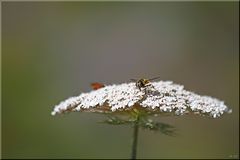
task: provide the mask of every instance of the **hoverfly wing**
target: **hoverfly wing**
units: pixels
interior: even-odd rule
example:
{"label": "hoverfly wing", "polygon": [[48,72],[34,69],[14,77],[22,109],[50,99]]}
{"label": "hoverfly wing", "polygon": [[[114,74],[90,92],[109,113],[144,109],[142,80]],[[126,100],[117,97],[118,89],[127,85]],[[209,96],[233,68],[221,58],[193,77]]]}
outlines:
{"label": "hoverfly wing", "polygon": [[160,76],[159,76],[157,77],[156,77],[149,79],[150,81],[155,80],[160,78]]}
{"label": "hoverfly wing", "polygon": [[95,90],[105,87],[105,85],[101,83],[95,82],[90,84],[92,85],[91,86],[93,90]]}

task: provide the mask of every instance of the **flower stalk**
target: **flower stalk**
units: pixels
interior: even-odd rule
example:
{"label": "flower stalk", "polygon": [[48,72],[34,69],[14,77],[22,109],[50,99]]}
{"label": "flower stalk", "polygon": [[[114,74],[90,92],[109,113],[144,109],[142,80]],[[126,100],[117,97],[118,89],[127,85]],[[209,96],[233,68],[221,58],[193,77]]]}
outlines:
{"label": "flower stalk", "polygon": [[133,128],[134,126],[133,130],[133,134],[132,147],[131,159],[136,159],[137,149],[138,134],[139,130],[139,116],[137,116],[137,117],[133,124],[134,125]]}

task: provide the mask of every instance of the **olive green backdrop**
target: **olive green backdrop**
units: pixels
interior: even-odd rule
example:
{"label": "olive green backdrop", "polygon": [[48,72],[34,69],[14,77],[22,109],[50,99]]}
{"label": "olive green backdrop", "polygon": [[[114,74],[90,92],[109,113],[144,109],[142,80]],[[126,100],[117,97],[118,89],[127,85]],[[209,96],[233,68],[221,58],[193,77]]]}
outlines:
{"label": "olive green backdrop", "polygon": [[2,2],[2,144],[2,158],[129,158],[130,156],[132,130],[130,126],[112,126],[97,123],[104,119],[104,115],[87,113],[73,113],[52,117],[50,113],[54,105],[71,96],[90,91],[90,83],[96,81],[108,84],[127,82],[132,78],[161,76],[161,80],[170,80],[183,85],[187,89],[202,95],[209,95],[224,100],[227,105],[233,109],[233,113],[217,119],[198,116],[159,117],[158,120],[176,126],[179,134],[175,137],[170,137],[158,133],[141,130],[139,135],[138,158],[239,158],[239,28],[239,13],[238,2],[112,2],[68,2]]}

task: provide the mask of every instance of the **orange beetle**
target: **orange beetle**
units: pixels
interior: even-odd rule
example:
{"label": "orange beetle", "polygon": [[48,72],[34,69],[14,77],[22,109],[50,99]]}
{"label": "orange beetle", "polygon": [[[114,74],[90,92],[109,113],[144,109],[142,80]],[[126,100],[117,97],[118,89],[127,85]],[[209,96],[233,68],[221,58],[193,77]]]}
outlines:
{"label": "orange beetle", "polygon": [[105,85],[101,83],[95,82],[90,84],[92,85],[91,86],[93,90],[95,90],[105,87]]}

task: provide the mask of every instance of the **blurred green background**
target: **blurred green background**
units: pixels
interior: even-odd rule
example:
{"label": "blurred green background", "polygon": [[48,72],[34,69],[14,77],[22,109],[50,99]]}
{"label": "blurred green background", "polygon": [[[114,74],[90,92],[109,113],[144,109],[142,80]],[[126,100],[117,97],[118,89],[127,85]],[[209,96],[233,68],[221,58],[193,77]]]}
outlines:
{"label": "blurred green background", "polygon": [[138,158],[239,158],[239,33],[239,11],[238,2],[105,2],[2,2],[2,158],[130,158],[132,130],[130,126],[113,126],[96,123],[105,119],[102,114],[80,113],[73,113],[52,117],[50,113],[54,105],[71,96],[90,91],[90,83],[96,81],[108,84],[127,82],[132,78],[161,76],[161,80],[170,80],[184,85],[186,89],[202,95],[209,95],[224,100],[227,105],[233,109],[233,113],[217,119],[197,116],[159,117],[158,120],[175,126],[178,130],[178,136],[170,137],[158,133],[141,130],[139,137]]}

